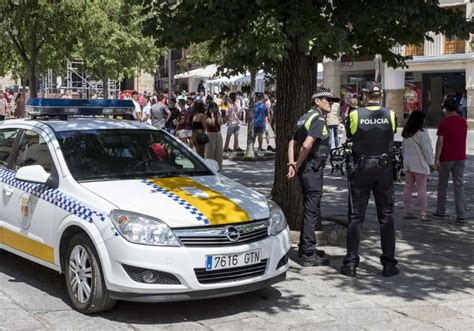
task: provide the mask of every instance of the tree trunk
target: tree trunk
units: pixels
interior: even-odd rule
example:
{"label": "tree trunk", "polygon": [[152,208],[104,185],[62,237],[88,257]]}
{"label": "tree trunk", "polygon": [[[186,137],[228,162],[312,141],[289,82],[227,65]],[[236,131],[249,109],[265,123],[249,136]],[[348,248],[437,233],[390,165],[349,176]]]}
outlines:
{"label": "tree trunk", "polygon": [[37,87],[37,83],[36,64],[36,58],[33,58],[30,60],[28,73],[29,77],[29,83],[30,97],[33,98],[37,98],[38,94]]}
{"label": "tree trunk", "polygon": [[103,91],[103,97],[104,99],[108,99],[109,98],[108,83],[108,79],[107,75],[105,75],[102,77]]}
{"label": "tree trunk", "polygon": [[250,100],[249,104],[249,108],[246,120],[247,120],[248,127],[247,136],[247,140],[246,157],[251,158],[255,157],[253,145],[254,129],[254,123],[253,119],[254,115],[255,90],[256,80],[256,76],[257,72],[255,68],[253,68],[249,70],[250,72],[250,87],[249,96]]}
{"label": "tree trunk", "polygon": [[287,146],[293,134],[295,125],[299,117],[307,111],[310,107],[311,96],[315,91],[317,87],[317,59],[309,56],[298,50],[295,41],[295,46],[289,52],[288,58],[284,59],[276,68],[277,93],[277,100],[275,116],[275,122],[277,135],[275,140],[276,144],[275,169],[274,185],[272,191],[272,196],[274,201],[281,206],[287,218],[288,223],[291,229],[300,230],[303,212],[301,189],[297,179],[290,181],[286,178],[288,169]]}
{"label": "tree trunk", "polygon": [[21,81],[22,89],[21,89],[23,100],[26,103],[28,100],[27,96],[26,83],[28,79],[28,73],[24,72],[23,73],[22,77],[20,81]]}

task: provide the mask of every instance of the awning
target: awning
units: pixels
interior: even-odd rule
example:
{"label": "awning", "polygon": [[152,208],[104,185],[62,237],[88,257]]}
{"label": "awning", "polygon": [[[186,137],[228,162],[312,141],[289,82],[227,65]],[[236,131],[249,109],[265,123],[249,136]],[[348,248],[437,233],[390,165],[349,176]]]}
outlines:
{"label": "awning", "polygon": [[216,79],[206,81],[206,84],[214,85],[218,86],[223,85],[240,85],[235,83],[235,82],[243,76],[241,75],[233,75],[235,76],[227,77],[220,77]]}
{"label": "awning", "polygon": [[182,73],[178,74],[173,77],[176,79],[197,78],[211,78],[216,74],[217,70],[217,65],[210,65],[203,68],[199,68],[195,69]]}

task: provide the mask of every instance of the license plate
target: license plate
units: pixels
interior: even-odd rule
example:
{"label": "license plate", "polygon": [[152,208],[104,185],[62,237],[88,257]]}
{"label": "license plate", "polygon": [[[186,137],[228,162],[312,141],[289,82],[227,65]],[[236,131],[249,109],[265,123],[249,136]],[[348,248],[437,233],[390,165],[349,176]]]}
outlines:
{"label": "license plate", "polygon": [[234,254],[210,255],[206,256],[206,271],[225,269],[245,266],[260,263],[261,259],[261,250],[259,249],[237,254]]}

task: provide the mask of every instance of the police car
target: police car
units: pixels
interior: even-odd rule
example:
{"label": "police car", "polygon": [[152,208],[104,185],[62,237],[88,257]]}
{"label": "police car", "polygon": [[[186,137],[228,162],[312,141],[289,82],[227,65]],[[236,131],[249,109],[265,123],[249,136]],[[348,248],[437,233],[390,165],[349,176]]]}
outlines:
{"label": "police car", "polygon": [[266,287],[283,280],[289,267],[287,254],[290,248],[289,230],[281,209],[263,196],[219,174],[216,162],[202,159],[186,146],[167,133],[142,123],[117,119],[131,114],[134,105],[129,101],[103,100],[31,99],[27,105],[31,119],[0,121],[0,248],[18,255],[64,274],[68,293],[74,309],[84,313],[93,313],[111,309],[117,300],[149,302],[186,300],[233,295]]}

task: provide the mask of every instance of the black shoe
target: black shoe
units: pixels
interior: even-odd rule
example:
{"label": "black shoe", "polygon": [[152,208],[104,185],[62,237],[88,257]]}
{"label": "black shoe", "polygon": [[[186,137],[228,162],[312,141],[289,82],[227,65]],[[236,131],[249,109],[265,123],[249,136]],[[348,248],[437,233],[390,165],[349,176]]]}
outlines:
{"label": "black shoe", "polygon": [[356,278],[356,266],[352,264],[347,264],[349,265],[342,266],[340,270],[340,273],[348,277],[355,278]]}
{"label": "black shoe", "polygon": [[244,150],[239,147],[236,149],[234,150],[238,152],[243,152]]}
{"label": "black shoe", "polygon": [[395,265],[391,264],[384,265],[382,275],[385,277],[391,277],[399,274],[399,270]]}
{"label": "black shoe", "polygon": [[[316,249],[316,251],[315,251],[317,256],[321,257],[325,257],[325,252],[324,250],[320,250]],[[304,252],[300,249],[298,249],[298,258],[300,258],[300,259],[304,256]]]}
{"label": "black shoe", "polygon": [[460,224],[464,224],[465,223],[465,219],[463,218],[457,218],[456,221],[456,223]]}
{"label": "black shoe", "polygon": [[442,215],[438,213],[433,213],[432,216],[439,219],[443,219],[445,216],[446,215]]}
{"label": "black shoe", "polygon": [[234,151],[231,149],[224,149],[225,154],[226,153],[230,153]]}
{"label": "black shoe", "polygon": [[267,146],[267,151],[274,151],[274,148],[271,146]]}
{"label": "black shoe", "polygon": [[321,257],[316,254],[314,254],[310,256],[305,255],[301,258],[303,266],[307,267],[312,266],[328,266],[329,264],[329,259],[322,257]]}

